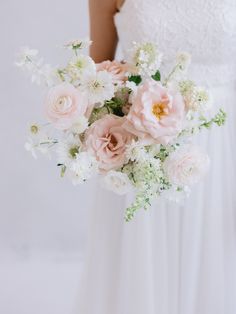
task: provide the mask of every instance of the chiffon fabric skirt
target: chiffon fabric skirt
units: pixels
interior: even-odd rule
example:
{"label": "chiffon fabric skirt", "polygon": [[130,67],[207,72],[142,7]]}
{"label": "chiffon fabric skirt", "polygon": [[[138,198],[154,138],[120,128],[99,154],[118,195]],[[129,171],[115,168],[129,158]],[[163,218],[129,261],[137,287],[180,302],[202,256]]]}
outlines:
{"label": "chiffon fabric skirt", "polygon": [[82,279],[76,307],[74,314],[236,314],[236,192],[235,187],[236,169],[235,148],[236,120],[236,93],[235,84],[231,83],[226,86],[218,86],[213,89],[214,103],[225,108],[228,114],[227,124],[223,128],[214,127],[211,132],[205,131],[199,136],[197,141],[204,147],[211,157],[211,169],[203,182],[194,187],[191,196],[181,204],[170,203],[160,199],[156,200],[148,211],[140,210],[132,221],[127,224],[124,220],[124,210],[130,199],[126,199],[103,190],[97,184],[94,200],[94,206],[89,214],[88,242],[87,251]]}

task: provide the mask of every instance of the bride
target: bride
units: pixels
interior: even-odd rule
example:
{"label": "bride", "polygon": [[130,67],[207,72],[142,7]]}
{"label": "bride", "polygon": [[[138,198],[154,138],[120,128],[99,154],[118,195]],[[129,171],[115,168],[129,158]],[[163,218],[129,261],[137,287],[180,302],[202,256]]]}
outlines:
{"label": "bride", "polygon": [[139,42],[148,41],[156,42],[165,56],[162,72],[168,71],[168,67],[178,51],[189,51],[193,57],[193,63],[190,69],[190,76],[201,84],[210,86],[215,106],[223,106],[229,115],[226,125],[220,132],[217,128],[211,133],[202,135],[199,139],[210,155],[212,160],[211,169],[204,183],[195,188],[188,200],[181,204],[168,203],[162,200],[156,201],[148,212],[139,211],[131,223],[123,222],[124,211],[127,200],[102,190],[98,186],[94,198],[95,202],[90,214],[87,257],[76,314],[236,314],[236,230],[235,161],[236,75],[236,0],[119,0],[90,0],[90,17],[92,46],[90,55],[98,62],[114,58],[118,41],[122,52],[122,59],[126,59],[126,53],[133,41]]}

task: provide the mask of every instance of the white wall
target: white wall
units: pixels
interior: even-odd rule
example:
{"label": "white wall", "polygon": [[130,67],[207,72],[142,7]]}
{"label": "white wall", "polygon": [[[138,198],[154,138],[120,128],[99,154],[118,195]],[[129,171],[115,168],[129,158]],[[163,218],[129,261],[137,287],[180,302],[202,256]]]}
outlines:
{"label": "white wall", "polygon": [[54,162],[41,157],[38,161],[33,160],[30,155],[24,149],[24,144],[27,134],[27,127],[30,122],[38,120],[42,117],[42,110],[43,92],[39,87],[32,85],[23,73],[13,65],[16,52],[20,46],[27,45],[38,49],[49,63],[58,64],[64,61],[67,54],[61,47],[63,43],[71,39],[89,36],[88,23],[87,0],[52,1],[44,0],[1,0],[0,7],[0,36],[1,40],[0,59],[1,82],[0,87],[0,104],[1,108],[0,137],[1,148],[0,163],[0,259],[5,259],[9,257],[29,257],[39,254],[49,256],[56,254],[67,256],[83,253],[85,233],[86,212],[91,198],[87,194],[87,186],[73,187],[69,181],[60,179],[58,170]]}

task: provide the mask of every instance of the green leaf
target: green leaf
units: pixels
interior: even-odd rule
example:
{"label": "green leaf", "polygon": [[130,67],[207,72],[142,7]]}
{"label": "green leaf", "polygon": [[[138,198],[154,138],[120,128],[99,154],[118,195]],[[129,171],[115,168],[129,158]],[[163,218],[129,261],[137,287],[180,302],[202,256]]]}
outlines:
{"label": "green leaf", "polygon": [[[66,166],[65,165],[61,165],[60,163],[61,171],[61,177],[64,177],[66,170]],[[58,165],[59,167],[59,164]]]}
{"label": "green leaf", "polygon": [[128,81],[133,82],[137,85],[139,85],[142,81],[142,79],[140,75],[131,75],[128,79]]}
{"label": "green leaf", "polygon": [[156,81],[160,81],[161,79],[161,75],[159,70],[157,70],[157,71],[153,76],[152,74],[152,78]]}

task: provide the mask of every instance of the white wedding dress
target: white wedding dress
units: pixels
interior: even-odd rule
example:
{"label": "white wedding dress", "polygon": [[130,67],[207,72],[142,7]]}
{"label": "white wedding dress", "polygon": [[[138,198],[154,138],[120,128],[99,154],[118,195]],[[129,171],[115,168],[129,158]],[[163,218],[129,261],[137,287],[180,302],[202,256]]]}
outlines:
{"label": "white wedding dress", "polygon": [[236,314],[236,191],[235,187],[236,171],[236,41],[236,0],[126,0],[120,12],[114,17],[124,58],[132,42],[155,41],[165,56],[163,69],[164,73],[172,65],[177,51],[189,51],[193,57],[193,63],[190,69],[190,76],[201,84],[210,86],[214,99],[214,108],[224,107],[228,114],[228,120],[226,126],[201,134],[199,140],[211,157],[211,168],[205,181],[194,188],[190,198],[183,203],[178,205],[157,199],[148,212],[139,211],[131,223],[126,223],[123,219],[125,206],[128,200],[103,190],[98,185],[94,198],[94,207],[90,213],[87,257],[79,297],[76,314]]}

